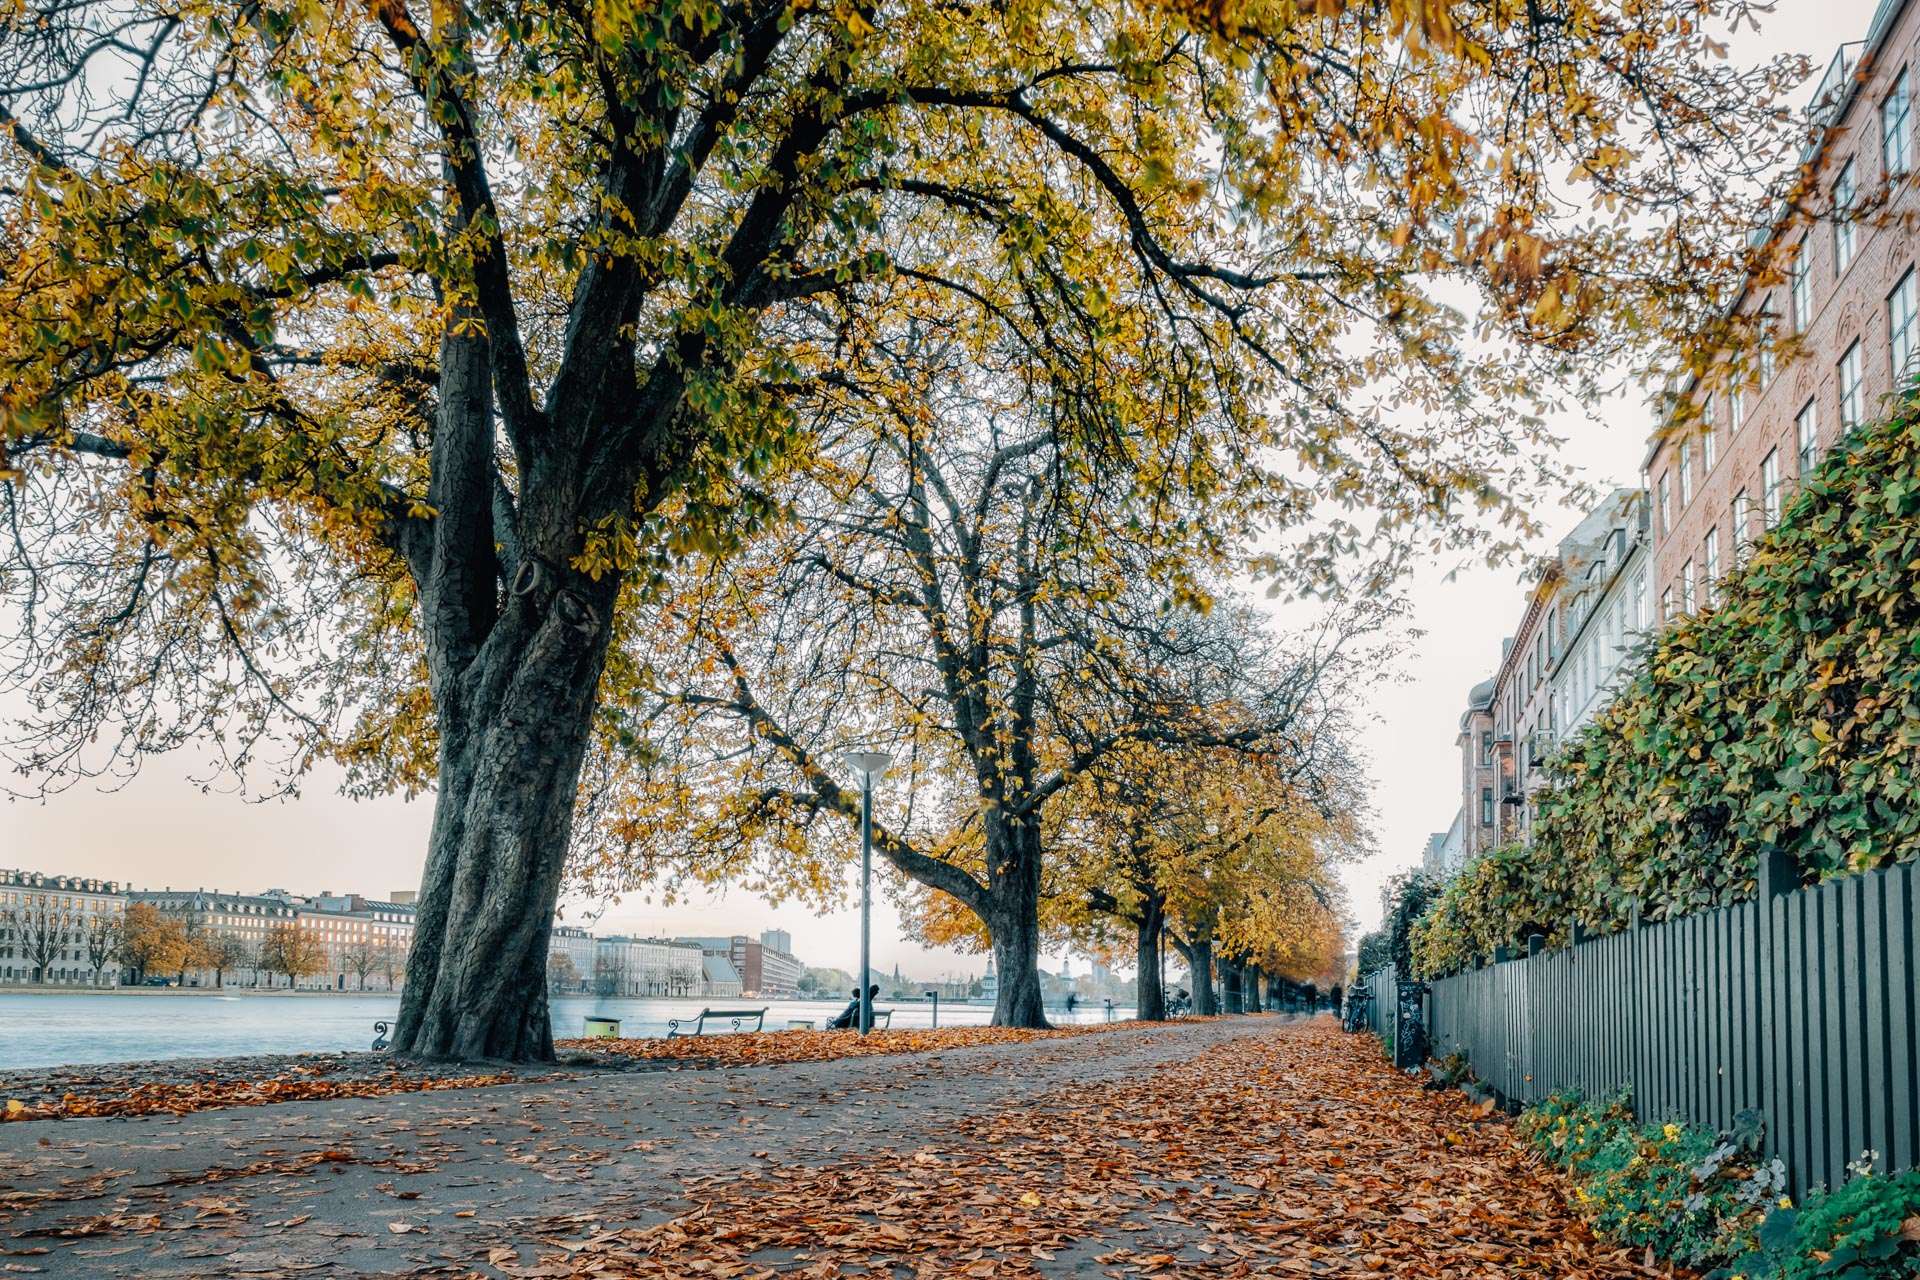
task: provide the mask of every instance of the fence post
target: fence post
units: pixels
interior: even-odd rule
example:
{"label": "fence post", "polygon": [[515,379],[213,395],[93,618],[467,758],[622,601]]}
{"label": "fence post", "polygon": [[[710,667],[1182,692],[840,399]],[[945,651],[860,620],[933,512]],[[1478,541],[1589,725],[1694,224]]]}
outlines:
{"label": "fence post", "polygon": [[1757,898],[1763,904],[1798,887],[1797,871],[1785,850],[1777,844],[1771,844],[1762,850],[1758,857],[1757,876]]}
{"label": "fence post", "polygon": [[1756,872],[1755,929],[1757,937],[1759,1023],[1761,1050],[1759,1056],[1761,1109],[1765,1117],[1765,1137],[1767,1153],[1785,1160],[1792,1169],[1790,1193],[1800,1195],[1811,1173],[1792,1157],[1792,1138],[1788,1116],[1794,1105],[1795,1090],[1792,1055],[1781,1047],[1800,1032],[1790,1006],[1790,987],[1783,982],[1787,969],[1782,954],[1789,943],[1776,925],[1775,910],[1778,900],[1797,888],[1798,874],[1784,848],[1771,842],[1759,851]]}

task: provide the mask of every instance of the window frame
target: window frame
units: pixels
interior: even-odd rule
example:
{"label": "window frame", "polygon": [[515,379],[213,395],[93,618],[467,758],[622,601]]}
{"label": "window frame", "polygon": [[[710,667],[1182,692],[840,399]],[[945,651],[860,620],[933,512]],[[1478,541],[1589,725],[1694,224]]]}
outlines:
{"label": "window frame", "polygon": [[1794,334],[1805,334],[1812,323],[1812,290],[1809,238],[1802,236],[1789,269],[1790,321]]}
{"label": "window frame", "polygon": [[1904,65],[1896,76],[1892,87],[1880,103],[1881,149],[1884,172],[1888,178],[1903,176],[1910,170],[1912,159],[1911,99],[1908,70]]}
{"label": "window frame", "polygon": [[1704,536],[1702,548],[1702,568],[1704,579],[1704,596],[1706,604],[1710,608],[1717,604],[1717,589],[1721,571],[1718,534],[1718,525],[1709,527]]}
{"label": "window frame", "polygon": [[1782,513],[1782,493],[1777,446],[1770,450],[1762,462],[1762,513],[1764,529],[1771,530],[1777,525]]}
{"label": "window frame", "polygon": [[1889,328],[1889,349],[1890,369],[1896,390],[1913,365],[1915,354],[1916,285],[1914,268],[1910,266],[1886,297],[1886,306]]}
{"label": "window frame", "polygon": [[1861,341],[1856,338],[1843,353],[1836,367],[1836,378],[1839,400],[1839,424],[1843,434],[1851,432],[1860,425],[1864,414],[1864,399],[1861,348]]}
{"label": "window frame", "polygon": [[1796,456],[1800,476],[1805,477],[1819,465],[1817,396],[1807,401],[1794,419],[1795,427]]}
{"label": "window frame", "polygon": [[1854,157],[1849,157],[1840,168],[1833,183],[1833,239],[1835,254],[1836,279],[1845,273],[1857,258],[1858,248],[1857,229],[1852,217],[1852,210],[1857,194]]}

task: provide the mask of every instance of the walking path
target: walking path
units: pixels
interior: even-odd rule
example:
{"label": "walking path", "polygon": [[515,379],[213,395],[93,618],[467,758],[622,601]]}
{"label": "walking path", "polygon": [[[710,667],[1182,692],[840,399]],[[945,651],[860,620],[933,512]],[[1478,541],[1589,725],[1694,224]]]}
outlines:
{"label": "walking path", "polygon": [[933,1053],[771,1067],[592,1076],[565,1081],[137,1118],[23,1122],[0,1126],[0,1276],[287,1277],[319,1276],[658,1277],[1330,1276],[1607,1277],[1642,1274],[1634,1259],[1595,1243],[1565,1209],[1560,1187],[1521,1153],[1498,1118],[1478,1115],[1462,1096],[1421,1091],[1324,1019],[1307,1023],[1252,1016]]}

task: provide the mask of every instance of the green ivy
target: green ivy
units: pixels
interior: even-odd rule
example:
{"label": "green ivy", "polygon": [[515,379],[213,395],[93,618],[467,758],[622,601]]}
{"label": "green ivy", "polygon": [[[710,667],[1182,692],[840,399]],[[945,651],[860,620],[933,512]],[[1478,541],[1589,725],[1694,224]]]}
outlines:
{"label": "green ivy", "polygon": [[1478,963],[1537,929],[1560,944],[1574,918],[1596,934],[1625,927],[1637,903],[1648,920],[1683,915],[1751,897],[1763,850],[1776,846],[1788,852],[1806,884],[1920,857],[1920,424],[1920,401],[1908,398],[1887,421],[1855,430],[1800,487],[1776,528],[1757,544],[1747,564],[1724,580],[1718,605],[1670,625],[1648,645],[1637,674],[1609,706],[1562,746],[1549,785],[1538,792],[1533,846],[1489,853],[1455,879],[1414,939],[1415,971],[1431,977]]}

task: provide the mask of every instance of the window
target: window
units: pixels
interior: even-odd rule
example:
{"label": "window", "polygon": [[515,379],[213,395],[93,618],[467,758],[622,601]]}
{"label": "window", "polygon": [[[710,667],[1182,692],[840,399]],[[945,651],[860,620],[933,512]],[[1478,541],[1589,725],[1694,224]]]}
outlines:
{"label": "window", "polygon": [[1833,185],[1833,217],[1836,276],[1845,273],[1855,256],[1857,249],[1856,227],[1851,216],[1856,194],[1854,161],[1850,158],[1840,169]]}
{"label": "window", "polygon": [[1680,506],[1683,512],[1691,502],[1693,493],[1693,475],[1691,441],[1684,440],[1680,443],[1678,457]]}
{"label": "window", "polygon": [[1667,536],[1671,529],[1671,511],[1670,472],[1662,474],[1657,484],[1658,492],[1661,537]]}
{"label": "window", "polygon": [[1703,557],[1705,592],[1706,602],[1710,608],[1717,602],[1717,587],[1720,574],[1720,563],[1718,530],[1716,526],[1707,530],[1703,545]]}
{"label": "window", "polygon": [[1480,762],[1483,766],[1490,765],[1493,760],[1493,736],[1491,731],[1482,730],[1480,737]]}
{"label": "window", "polygon": [[1736,564],[1744,563],[1746,554],[1751,542],[1751,517],[1750,502],[1747,491],[1743,488],[1733,496],[1731,515],[1734,559]]}
{"label": "window", "polygon": [[1839,415],[1842,432],[1850,432],[1860,424],[1863,415],[1860,344],[1857,339],[1847,349],[1838,366]]}
{"label": "window", "polygon": [[1690,558],[1682,566],[1680,575],[1681,607],[1683,612],[1690,614],[1695,611],[1695,594],[1694,563]]}
{"label": "window", "polygon": [[1796,417],[1796,437],[1800,475],[1804,477],[1812,471],[1818,460],[1816,402],[1810,399]]}
{"label": "window", "polygon": [[1804,333],[1810,325],[1812,308],[1809,243],[1804,237],[1798,245],[1790,269],[1790,315],[1793,331],[1797,333]]}
{"label": "window", "polygon": [[1644,570],[1636,574],[1633,589],[1633,626],[1636,631],[1643,629],[1650,623],[1649,613],[1650,597],[1648,591],[1648,581]]}
{"label": "window", "polygon": [[1910,267],[1888,297],[1888,308],[1892,373],[1896,385],[1903,381],[1913,361],[1916,337],[1914,323],[1916,308],[1914,271]]}
{"label": "window", "polygon": [[1781,512],[1781,495],[1778,453],[1777,448],[1767,454],[1762,464],[1763,514],[1763,526],[1769,530],[1778,522]]}
{"label": "window", "polygon": [[1731,433],[1737,433],[1743,422],[1745,406],[1744,404],[1745,396],[1744,386],[1736,385],[1729,391],[1729,428]]}
{"label": "window", "polygon": [[1771,383],[1775,370],[1775,354],[1770,344],[1762,347],[1758,361],[1759,371],[1759,388],[1764,394],[1764,389]]}
{"label": "window", "polygon": [[1671,586],[1662,589],[1661,600],[1661,611],[1662,619],[1670,619],[1673,615],[1673,594]]}
{"label": "window", "polygon": [[1481,809],[1480,820],[1482,826],[1489,826],[1493,825],[1494,806],[1493,791],[1491,787],[1483,787],[1481,791]]}
{"label": "window", "polygon": [[1710,416],[1703,424],[1702,433],[1702,476],[1710,475],[1717,461],[1717,435],[1714,422]]}
{"label": "window", "polygon": [[1911,160],[1911,129],[1908,72],[1904,67],[1895,81],[1893,88],[1881,105],[1882,148],[1885,171],[1888,177],[1904,175],[1908,170]]}

